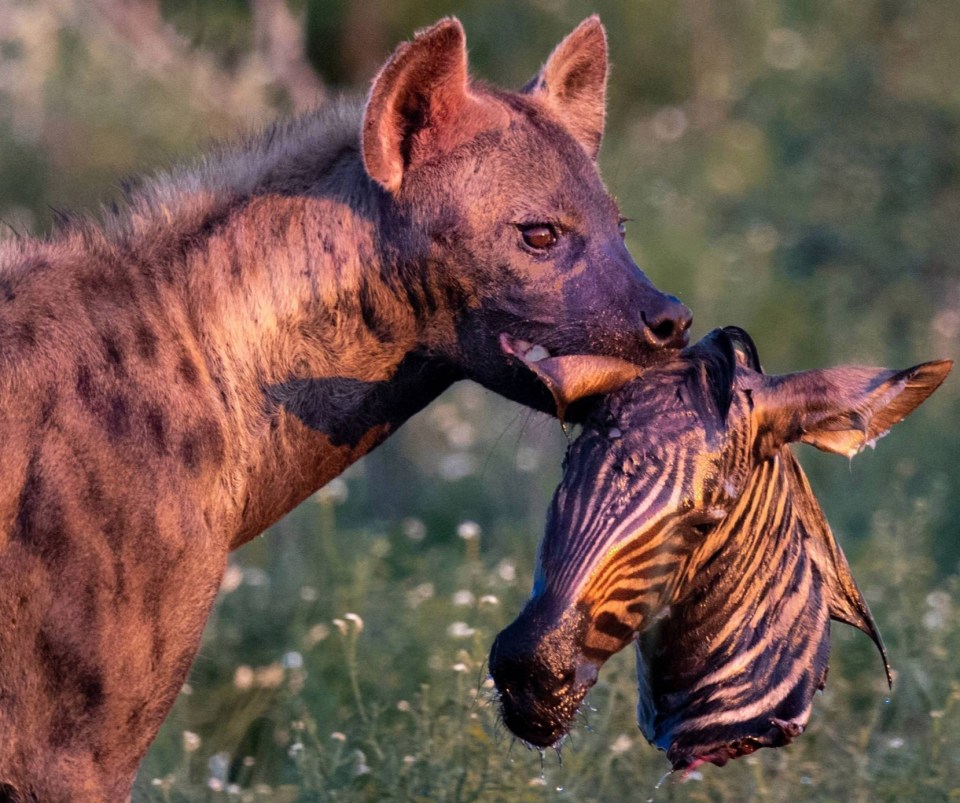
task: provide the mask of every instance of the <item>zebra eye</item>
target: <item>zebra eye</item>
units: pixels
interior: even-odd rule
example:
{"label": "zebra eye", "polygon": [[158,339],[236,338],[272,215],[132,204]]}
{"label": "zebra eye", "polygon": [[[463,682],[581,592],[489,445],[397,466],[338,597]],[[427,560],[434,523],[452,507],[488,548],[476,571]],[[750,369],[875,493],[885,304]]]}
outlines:
{"label": "zebra eye", "polygon": [[702,536],[710,535],[722,522],[726,516],[726,512],[718,508],[711,508],[706,510],[702,510],[691,516],[687,523],[691,528],[695,532]]}

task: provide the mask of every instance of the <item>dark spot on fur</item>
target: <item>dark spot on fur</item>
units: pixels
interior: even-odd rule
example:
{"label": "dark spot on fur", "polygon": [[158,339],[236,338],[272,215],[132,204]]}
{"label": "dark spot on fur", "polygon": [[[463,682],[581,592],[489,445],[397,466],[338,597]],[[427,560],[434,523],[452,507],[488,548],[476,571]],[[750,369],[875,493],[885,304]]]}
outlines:
{"label": "dark spot on fur", "polygon": [[145,324],[141,324],[138,328],[136,334],[136,346],[138,355],[145,360],[152,360],[156,357],[157,351],[157,337],[151,328]]}
{"label": "dark spot on fur", "polygon": [[113,440],[129,436],[131,428],[129,406],[126,396],[119,392],[109,393],[97,385],[89,368],[81,364],[77,370],[76,391],[85,408],[95,416],[100,424]]}
{"label": "dark spot on fur", "polygon": [[21,321],[16,324],[14,331],[14,337],[22,347],[33,347],[36,343],[36,328],[32,321]]}
{"label": "dark spot on fur", "polygon": [[218,467],[223,462],[225,445],[222,433],[218,425],[212,419],[202,419],[193,429],[184,436],[181,443],[180,452],[181,459],[187,469],[197,471],[204,462],[210,462]]}
{"label": "dark spot on fur", "polygon": [[187,434],[183,439],[181,443],[180,452],[181,459],[187,469],[195,472],[199,467],[200,459],[198,446],[194,434]]}
{"label": "dark spot on fur", "polygon": [[148,403],[145,408],[144,415],[144,422],[146,426],[147,432],[153,444],[160,453],[166,451],[166,428],[164,412],[162,408],[158,405]]}
{"label": "dark spot on fur", "polygon": [[21,490],[12,538],[36,554],[50,570],[54,571],[68,559],[69,541],[60,494],[57,488],[45,480],[42,469],[40,451],[35,449],[29,461],[24,484]]}
{"label": "dark spot on fur", "polygon": [[121,506],[116,510],[111,512],[107,517],[103,524],[102,529],[103,535],[115,558],[119,560],[122,555],[124,543],[128,527],[127,528],[126,516],[124,512],[125,508]]}
{"label": "dark spot on fur", "polygon": [[0,298],[8,302],[15,300],[16,294],[13,287],[13,283],[8,279],[4,278],[0,278]]}
{"label": "dark spot on fur", "polygon": [[103,679],[99,671],[87,658],[88,652],[51,633],[47,628],[42,628],[37,635],[35,645],[39,663],[47,681],[49,693],[55,695],[58,703],[49,739],[51,747],[64,747],[82,734],[82,727],[102,707],[104,700]]}
{"label": "dark spot on fur", "polygon": [[41,399],[40,418],[40,425],[45,426],[49,423],[57,407],[58,399],[58,393],[56,385],[50,384],[45,390]]}
{"label": "dark spot on fur", "polygon": [[92,404],[94,397],[94,392],[91,372],[86,365],[81,364],[77,370],[76,390],[79,398],[88,408]]}
{"label": "dark spot on fur", "polygon": [[178,367],[178,371],[182,379],[188,384],[192,386],[196,386],[199,379],[199,374],[196,366],[188,355],[183,355],[180,360]]}
{"label": "dark spot on fur", "polygon": [[124,374],[124,352],[116,333],[108,333],[101,336],[104,350],[104,354],[108,364],[118,373]]}
{"label": "dark spot on fur", "polygon": [[130,420],[127,400],[121,393],[115,393],[108,399],[104,421],[107,432],[113,438],[126,437],[130,432]]}
{"label": "dark spot on fur", "polygon": [[151,657],[154,666],[159,667],[164,656],[166,645],[166,639],[160,627],[156,627],[153,634],[151,648]]}
{"label": "dark spot on fur", "polygon": [[82,275],[77,278],[77,285],[83,298],[89,303],[97,301],[106,301],[119,304],[133,300],[135,296],[135,290],[132,280],[123,269],[117,268],[113,270],[97,270],[90,274]]}

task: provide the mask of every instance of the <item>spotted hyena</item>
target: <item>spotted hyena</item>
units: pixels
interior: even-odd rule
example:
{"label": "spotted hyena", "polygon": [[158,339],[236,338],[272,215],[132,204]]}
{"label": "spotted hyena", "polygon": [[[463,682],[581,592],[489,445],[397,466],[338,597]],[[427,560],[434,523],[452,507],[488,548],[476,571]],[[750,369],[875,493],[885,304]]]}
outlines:
{"label": "spotted hyena", "polygon": [[230,550],[246,542],[374,446],[458,379],[469,378],[528,405],[547,409],[551,397],[510,355],[529,353],[533,342],[550,354],[596,353],[652,362],[684,343],[691,313],[648,281],[624,247],[621,215],[595,167],[603,128],[607,59],[604,29],[591,17],[558,46],[538,75],[520,92],[501,91],[469,80],[463,28],[448,18],[398,48],[377,76],[365,104],[338,103],[210,155],[200,164],[145,183],[105,223],[72,222],[50,240],[9,242],[0,247],[0,768],[0,801],[113,801],[127,797],[137,767],[185,678]]}

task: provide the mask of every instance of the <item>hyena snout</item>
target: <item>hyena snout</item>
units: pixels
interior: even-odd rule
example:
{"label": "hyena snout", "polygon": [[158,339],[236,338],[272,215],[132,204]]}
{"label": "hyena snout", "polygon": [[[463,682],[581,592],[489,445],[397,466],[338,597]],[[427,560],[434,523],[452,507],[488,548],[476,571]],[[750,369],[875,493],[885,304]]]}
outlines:
{"label": "hyena snout", "polygon": [[675,296],[663,294],[661,300],[640,313],[645,328],[644,335],[651,347],[668,348],[681,348],[686,345],[688,334],[693,318],[691,310]]}

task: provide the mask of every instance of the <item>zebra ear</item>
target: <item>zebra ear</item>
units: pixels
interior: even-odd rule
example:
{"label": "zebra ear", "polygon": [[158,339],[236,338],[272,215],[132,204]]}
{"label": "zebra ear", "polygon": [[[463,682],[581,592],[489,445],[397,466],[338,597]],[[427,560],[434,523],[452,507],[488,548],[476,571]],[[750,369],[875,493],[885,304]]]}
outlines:
{"label": "zebra ear", "polygon": [[893,425],[900,422],[923,402],[944,381],[952,366],[952,361],[942,360],[925,363],[900,371],[854,366],[808,371],[781,376],[761,377],[750,390],[758,423],[758,447],[763,454],[771,454],[784,443],[798,441],[811,444],[822,450],[852,457],[885,435]]}
{"label": "zebra ear", "polygon": [[553,395],[558,418],[563,422],[568,407],[576,401],[591,396],[608,393],[618,389],[640,375],[641,369],[637,365],[618,358],[582,355],[572,355],[547,358],[537,361],[524,360],[525,366],[536,374]]}

